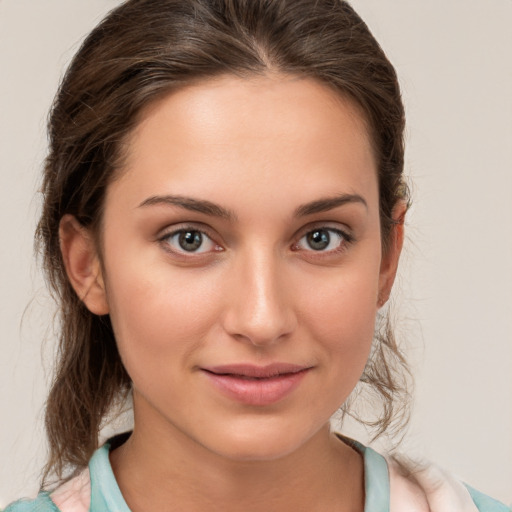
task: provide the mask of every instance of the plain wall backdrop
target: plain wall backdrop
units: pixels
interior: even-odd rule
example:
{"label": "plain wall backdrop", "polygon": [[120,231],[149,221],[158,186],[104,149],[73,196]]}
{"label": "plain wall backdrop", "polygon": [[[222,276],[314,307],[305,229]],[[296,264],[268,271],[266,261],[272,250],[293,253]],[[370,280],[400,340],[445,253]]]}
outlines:
{"label": "plain wall backdrop", "polygon": [[[416,379],[416,400],[412,422],[402,448],[409,453],[426,456],[483,491],[507,503],[512,503],[512,40],[512,0],[353,0],[352,4],[368,24],[398,70],[408,115],[406,173],[411,177],[414,203],[407,222],[408,238],[396,296],[400,335],[406,338]],[[46,149],[45,119],[62,72],[83,37],[118,0],[0,0],[0,361],[0,508],[19,496],[35,494],[45,451],[42,410],[50,368],[41,364],[53,350],[52,308],[33,257],[32,240],[39,204],[37,194],[41,165]]]}

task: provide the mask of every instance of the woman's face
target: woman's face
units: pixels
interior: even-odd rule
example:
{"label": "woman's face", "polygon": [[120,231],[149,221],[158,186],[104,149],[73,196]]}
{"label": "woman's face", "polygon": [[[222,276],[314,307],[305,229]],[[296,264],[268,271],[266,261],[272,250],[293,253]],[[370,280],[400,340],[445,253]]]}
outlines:
{"label": "woman's face", "polygon": [[127,157],[119,179],[108,187],[102,229],[103,286],[120,354],[133,383],[136,425],[155,435],[176,435],[226,457],[246,460],[275,458],[297,449],[321,430],[354,388],[365,366],[372,340],[379,296],[389,293],[397,254],[382,258],[376,165],[363,118],[351,103],[313,80],[278,75],[248,79],[223,77],[176,91],[149,107],[129,139]]}

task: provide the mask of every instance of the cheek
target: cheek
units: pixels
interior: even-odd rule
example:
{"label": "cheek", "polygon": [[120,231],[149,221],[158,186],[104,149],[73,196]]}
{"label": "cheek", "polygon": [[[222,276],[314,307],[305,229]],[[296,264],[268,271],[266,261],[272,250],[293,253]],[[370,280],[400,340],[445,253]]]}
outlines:
{"label": "cheek", "polygon": [[378,277],[378,260],[367,266],[361,266],[357,271],[353,269],[341,269],[338,275],[329,278],[303,295],[307,299],[302,306],[303,315],[312,338],[319,341],[325,354],[332,358],[332,370],[342,375],[355,385],[366,363],[374,335],[375,322],[377,313]]}
{"label": "cheek", "polygon": [[[211,293],[212,287],[203,279],[192,278],[185,272],[169,272],[169,266],[164,264],[121,260],[119,264],[109,270],[106,285],[111,319],[121,358],[132,380],[154,376],[171,366],[179,364],[186,365],[190,354],[200,346],[218,313]],[[165,359],[166,365],[161,364]]]}
{"label": "cheek", "polygon": [[316,285],[308,288],[308,292],[302,294],[305,300],[303,307],[304,311],[310,311],[310,316],[318,319],[318,327],[324,330],[331,335],[342,332],[351,332],[355,335],[360,330],[363,337],[367,331],[366,326],[373,332],[373,326],[377,310],[378,284],[378,274],[375,270],[363,268],[357,271],[350,269],[342,269],[338,274],[329,276]]}

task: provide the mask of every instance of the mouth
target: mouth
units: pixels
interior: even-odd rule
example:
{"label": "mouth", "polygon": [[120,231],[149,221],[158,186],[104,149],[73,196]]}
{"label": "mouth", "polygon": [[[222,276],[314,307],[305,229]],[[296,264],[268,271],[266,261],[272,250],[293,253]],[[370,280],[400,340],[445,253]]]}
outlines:
{"label": "mouth", "polygon": [[284,363],[275,363],[265,366],[260,366],[245,364],[218,366],[201,368],[216,390],[221,392],[225,396],[236,401],[249,405],[259,406],[270,405],[280,401],[291,394],[299,385],[305,376],[313,367]]}

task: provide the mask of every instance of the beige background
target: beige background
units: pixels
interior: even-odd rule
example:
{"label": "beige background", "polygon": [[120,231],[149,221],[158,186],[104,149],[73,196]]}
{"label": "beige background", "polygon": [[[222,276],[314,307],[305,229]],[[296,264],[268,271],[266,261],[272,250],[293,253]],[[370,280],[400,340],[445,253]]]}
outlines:
{"label": "beige background", "polygon": [[[428,457],[464,478],[468,483],[504,501],[512,503],[512,63],[512,0],[353,0],[353,4],[368,23],[399,71],[408,113],[407,171],[413,182],[414,204],[408,222],[408,242],[396,300],[400,306],[401,334],[407,338],[417,381],[417,400],[411,428],[402,449]],[[37,188],[41,162],[45,153],[45,117],[60,77],[77,44],[107,10],[119,3],[115,0],[0,0],[0,301],[1,342],[0,347],[0,506],[21,495],[36,492],[39,467],[44,457],[44,438],[40,419],[45,387],[45,375],[40,362],[52,351],[51,309],[32,255],[32,235],[38,209]],[[48,340],[42,351],[42,339]]]}

